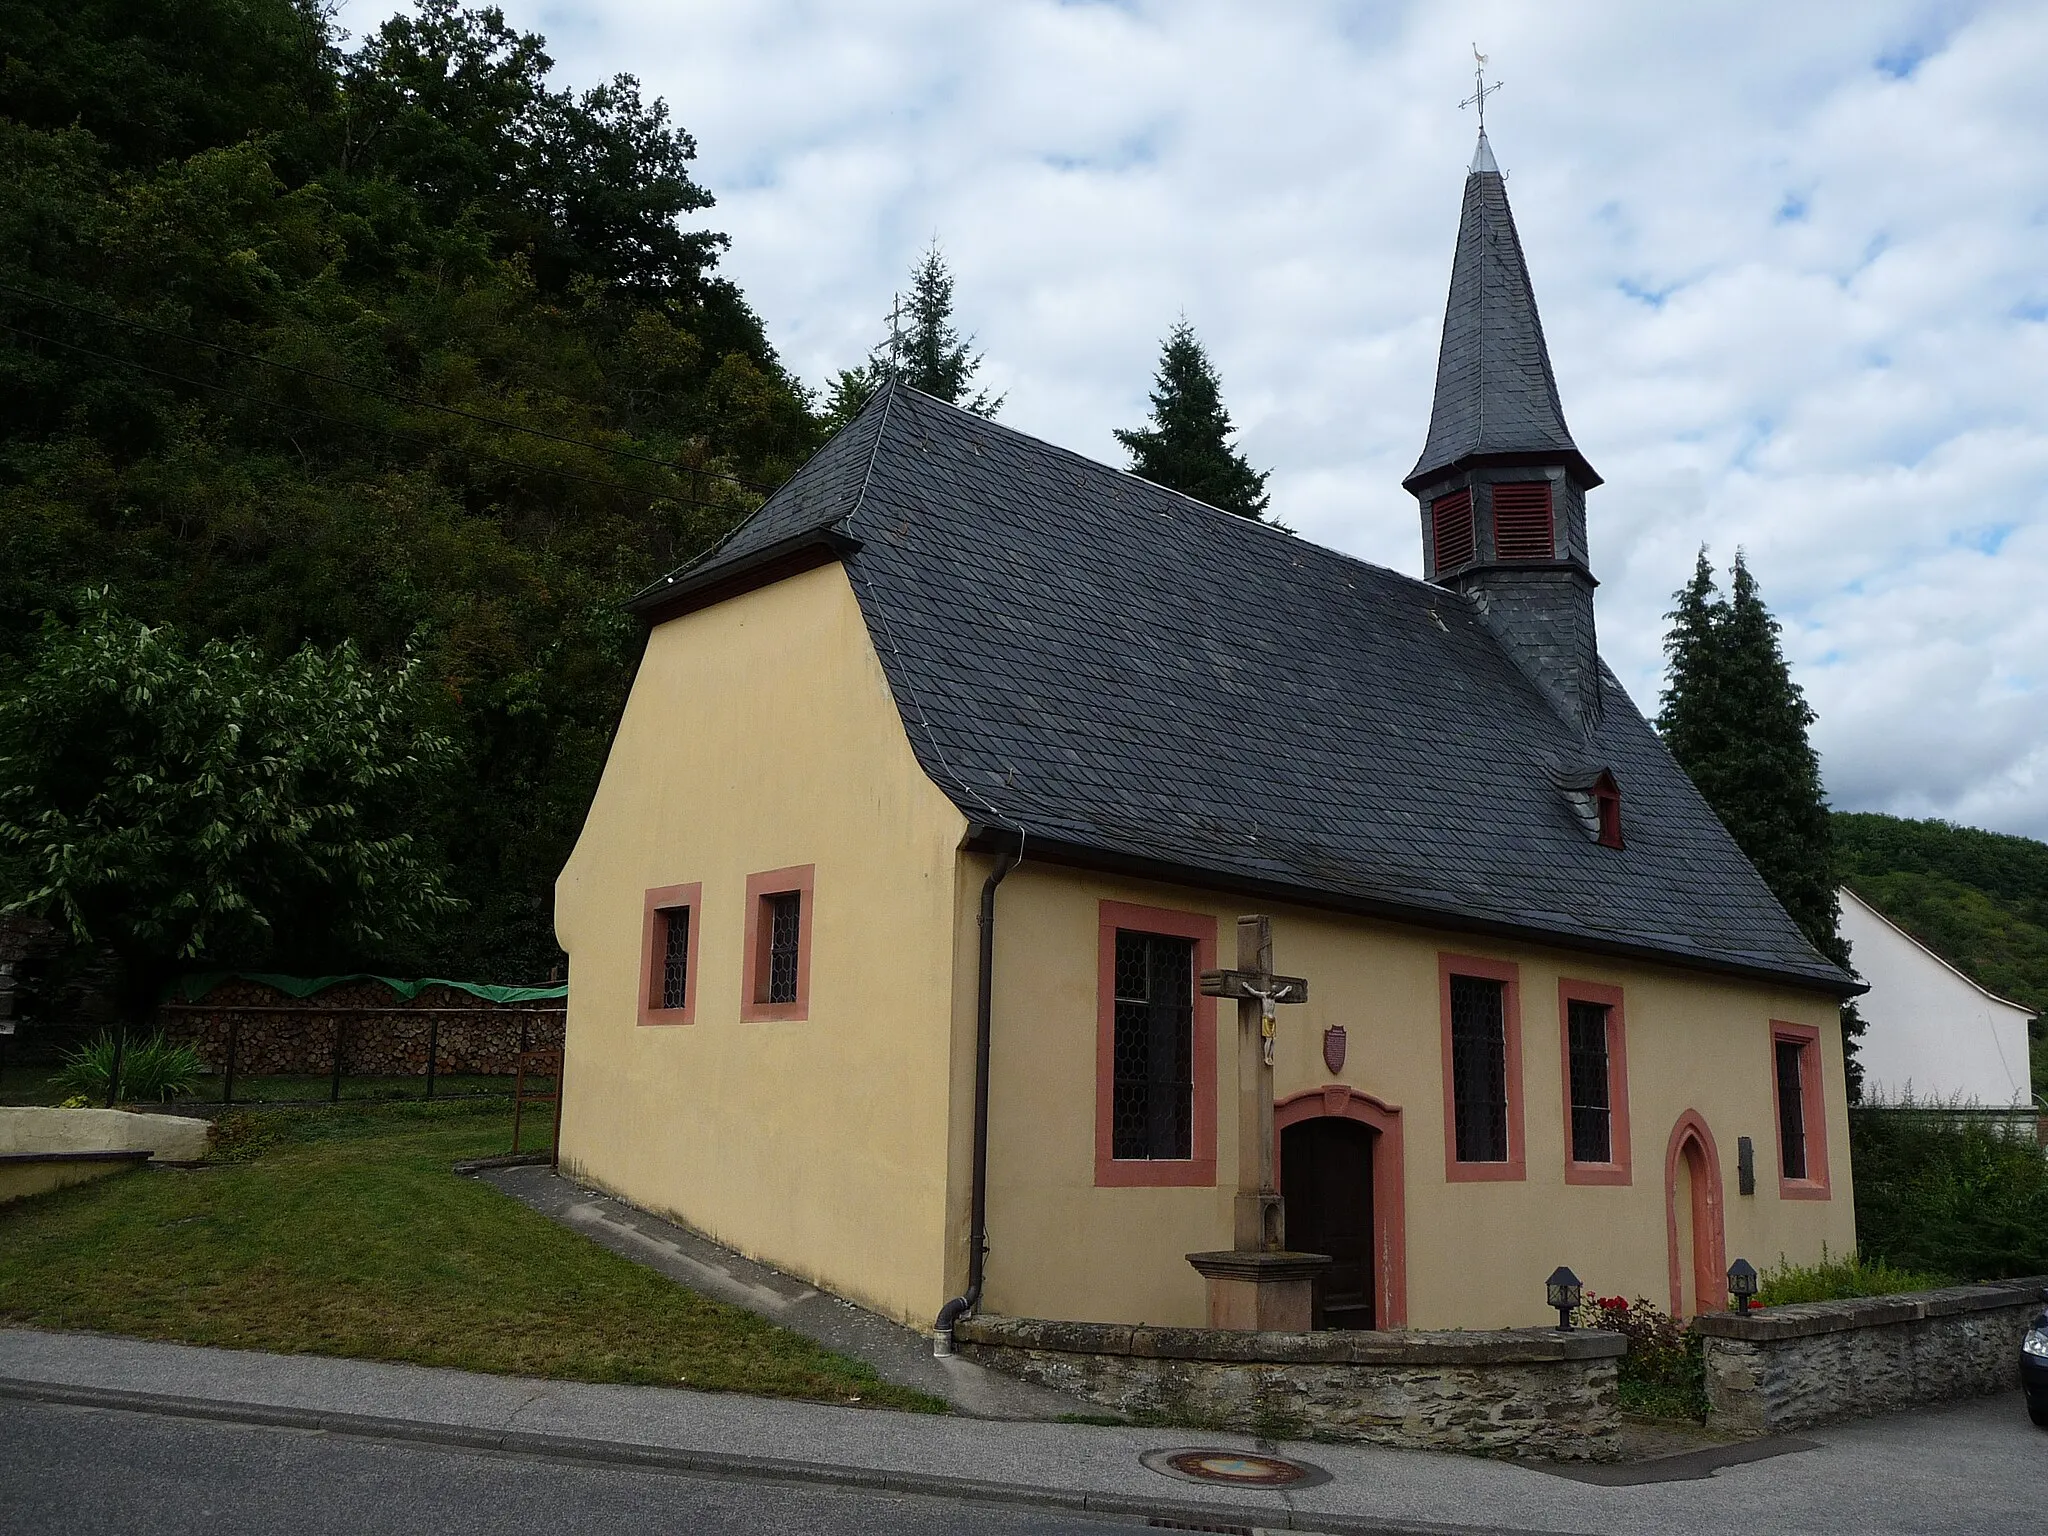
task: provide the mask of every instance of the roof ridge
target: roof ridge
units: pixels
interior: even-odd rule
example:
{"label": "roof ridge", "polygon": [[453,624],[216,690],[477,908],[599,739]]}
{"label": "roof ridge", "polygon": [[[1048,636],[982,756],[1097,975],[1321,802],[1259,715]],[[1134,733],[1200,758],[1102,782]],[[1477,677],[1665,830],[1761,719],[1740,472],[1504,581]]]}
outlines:
{"label": "roof ridge", "polygon": [[1448,597],[1463,598],[1463,594],[1308,537],[1286,527],[1237,514],[1098,459],[1070,447],[970,411],[905,383],[896,386],[921,400],[943,408],[970,421],[1079,462],[1115,478],[1131,482],[1184,503],[1222,521],[1218,526],[1260,530],[1264,536],[1282,538],[1340,561]]}

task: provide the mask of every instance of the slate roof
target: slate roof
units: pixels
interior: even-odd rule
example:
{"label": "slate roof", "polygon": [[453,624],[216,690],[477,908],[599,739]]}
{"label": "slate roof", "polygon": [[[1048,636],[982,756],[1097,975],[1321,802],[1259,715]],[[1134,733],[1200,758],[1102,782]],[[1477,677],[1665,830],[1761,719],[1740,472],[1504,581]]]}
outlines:
{"label": "slate roof", "polygon": [[[1200,503],[893,384],[720,547],[634,601],[655,622],[691,589],[713,590],[763,555],[825,539],[846,567],[920,764],[993,846],[1024,832],[1027,856],[1066,859],[1330,907],[1753,974],[1844,993],[1856,984],[1812,950],[1611,675],[1603,723],[1588,737],[1553,711],[1463,597]],[[1610,768],[1622,788],[1626,849],[1598,847],[1559,785],[1595,762]]]}
{"label": "slate roof", "polygon": [[1437,473],[1477,456],[1526,454],[1568,458],[1589,486],[1601,483],[1573,441],[1564,416],[1504,182],[1482,131],[1465,191],[1443,330],[1431,420],[1422,454],[1404,484],[1412,488]]}

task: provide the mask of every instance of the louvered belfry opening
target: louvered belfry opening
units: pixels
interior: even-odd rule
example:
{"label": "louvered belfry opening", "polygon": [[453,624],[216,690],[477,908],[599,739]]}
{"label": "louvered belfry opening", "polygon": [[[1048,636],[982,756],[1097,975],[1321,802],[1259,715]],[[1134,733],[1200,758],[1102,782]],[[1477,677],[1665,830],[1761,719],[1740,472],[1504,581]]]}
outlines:
{"label": "louvered belfry opening", "polygon": [[1496,559],[1507,561],[1528,561],[1553,559],[1555,543],[1551,484],[1546,480],[1494,484],[1491,491]]}
{"label": "louvered belfry opening", "polygon": [[1471,563],[1476,555],[1476,542],[1471,491],[1462,489],[1437,499],[1431,504],[1434,563],[1437,572],[1445,572]]}
{"label": "louvered belfry opening", "polygon": [[1112,1156],[1119,1160],[1184,1159],[1192,1156],[1193,1098],[1193,942],[1187,939],[1119,929],[1116,939],[1112,1109]]}

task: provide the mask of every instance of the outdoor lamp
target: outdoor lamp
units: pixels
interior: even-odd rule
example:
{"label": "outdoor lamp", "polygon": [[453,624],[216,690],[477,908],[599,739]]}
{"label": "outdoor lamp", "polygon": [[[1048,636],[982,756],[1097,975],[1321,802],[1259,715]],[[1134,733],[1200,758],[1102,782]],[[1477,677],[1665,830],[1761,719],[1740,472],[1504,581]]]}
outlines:
{"label": "outdoor lamp", "polygon": [[1561,1265],[1549,1277],[1546,1283],[1548,1304],[1559,1312],[1559,1328],[1568,1330],[1572,1327],[1571,1314],[1580,1304],[1583,1294],[1582,1283],[1569,1268]]}
{"label": "outdoor lamp", "polygon": [[1745,1259],[1738,1257],[1727,1271],[1728,1293],[1735,1298],[1736,1310],[1747,1314],[1759,1289],[1759,1276],[1754,1267]]}

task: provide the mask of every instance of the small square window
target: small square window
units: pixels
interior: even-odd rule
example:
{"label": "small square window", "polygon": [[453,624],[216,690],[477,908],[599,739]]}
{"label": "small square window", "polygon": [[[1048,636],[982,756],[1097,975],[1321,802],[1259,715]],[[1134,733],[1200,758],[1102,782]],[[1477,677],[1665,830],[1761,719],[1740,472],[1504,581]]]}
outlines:
{"label": "small square window", "polygon": [[814,866],[804,865],[751,875],[747,880],[748,922],[745,930],[744,981],[740,1016],[743,1021],[795,1021],[809,1018],[811,950],[815,923]]}
{"label": "small square window", "polygon": [[648,889],[645,893],[641,964],[640,1023],[645,1024],[694,1024],[694,1008],[701,883]]}

